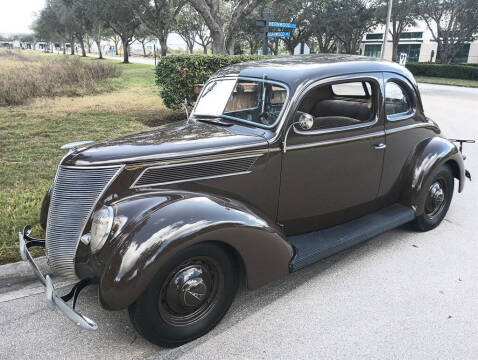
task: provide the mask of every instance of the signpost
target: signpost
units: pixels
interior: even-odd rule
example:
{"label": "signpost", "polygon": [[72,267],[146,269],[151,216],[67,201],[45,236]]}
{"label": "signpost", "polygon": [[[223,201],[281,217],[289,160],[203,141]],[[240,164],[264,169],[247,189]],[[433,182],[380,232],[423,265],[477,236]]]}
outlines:
{"label": "signpost", "polygon": [[256,26],[262,30],[261,33],[263,41],[263,49],[262,51],[263,55],[268,55],[268,38],[288,38],[292,35],[290,31],[269,31],[270,28],[275,28],[296,29],[297,25],[294,23],[282,22],[274,21],[270,21],[270,16],[268,12],[267,12],[264,19],[258,20],[256,22]]}

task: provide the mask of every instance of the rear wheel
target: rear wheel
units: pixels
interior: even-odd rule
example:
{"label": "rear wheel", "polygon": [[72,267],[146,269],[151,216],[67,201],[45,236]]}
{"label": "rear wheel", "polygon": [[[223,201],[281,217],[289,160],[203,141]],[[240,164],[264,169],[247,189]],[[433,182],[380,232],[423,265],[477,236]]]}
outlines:
{"label": "rear wheel", "polygon": [[438,171],[428,188],[423,189],[428,192],[427,193],[424,200],[424,213],[416,218],[415,223],[415,227],[420,231],[427,231],[433,229],[439,225],[445,216],[452,200],[454,187],[454,179],[452,169],[447,165],[443,165]]}
{"label": "rear wheel", "polygon": [[217,324],[227,311],[231,304],[237,288],[238,281],[234,257],[223,247],[210,243],[205,243],[192,246],[172,257],[158,273],[141,296],[129,310],[131,321],[141,335],[154,344],[167,347],[175,347],[190,341],[205,334]]}

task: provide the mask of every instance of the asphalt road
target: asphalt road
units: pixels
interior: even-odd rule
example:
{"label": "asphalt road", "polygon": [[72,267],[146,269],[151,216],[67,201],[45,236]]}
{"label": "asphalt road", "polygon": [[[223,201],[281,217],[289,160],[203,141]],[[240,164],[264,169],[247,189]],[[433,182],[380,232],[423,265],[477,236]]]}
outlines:
{"label": "asphalt road", "polygon": [[[22,293],[22,286],[11,284],[12,292],[0,288],[0,359],[35,358],[84,358],[133,359],[150,357],[160,359],[192,358],[196,359],[231,358],[247,359],[266,358],[417,359],[478,359],[478,230],[476,217],[478,213],[478,186],[475,182],[467,183],[463,194],[456,194],[446,219],[439,228],[427,233],[417,233],[407,227],[394,230],[346,252],[335,256],[252,292],[241,289],[230,311],[215,329],[202,338],[176,349],[162,349],[151,345],[136,335],[129,322],[126,312],[107,312],[98,305],[95,288],[87,290],[80,296],[79,309],[100,323],[97,332],[80,331],[59,314],[48,309],[41,294],[22,296],[35,293],[35,289]],[[421,84],[421,90],[426,113],[440,124],[447,137],[478,138],[478,89],[473,89]],[[478,145],[466,145],[467,167],[473,175],[478,176]],[[32,288],[31,280],[25,279],[25,284]]]}

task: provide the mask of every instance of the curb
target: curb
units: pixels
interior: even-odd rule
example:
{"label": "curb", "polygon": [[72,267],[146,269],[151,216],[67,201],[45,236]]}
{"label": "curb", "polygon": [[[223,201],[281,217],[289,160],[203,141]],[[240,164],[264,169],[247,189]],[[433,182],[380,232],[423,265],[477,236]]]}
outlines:
{"label": "curb", "polygon": [[[0,265],[0,281],[9,278],[16,277],[14,278],[23,277],[29,277],[34,276],[33,272],[29,264],[25,261],[20,261],[15,263]],[[47,273],[49,269],[48,264],[47,266],[46,256],[43,256],[35,258],[35,262],[43,273]]]}

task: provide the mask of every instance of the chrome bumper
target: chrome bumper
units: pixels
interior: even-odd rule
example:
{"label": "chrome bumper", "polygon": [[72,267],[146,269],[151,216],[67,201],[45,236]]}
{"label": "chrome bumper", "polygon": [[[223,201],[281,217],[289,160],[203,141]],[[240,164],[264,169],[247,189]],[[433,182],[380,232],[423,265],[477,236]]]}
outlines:
{"label": "chrome bumper", "polygon": [[37,278],[45,287],[46,298],[48,306],[51,310],[57,308],[69,319],[79,327],[89,330],[95,330],[98,328],[97,323],[76,311],[65,302],[56,292],[51,279],[49,275],[44,276],[39,269],[29,251],[29,247],[34,246],[41,246],[42,241],[30,238],[29,236],[31,229],[28,225],[23,232],[19,232],[20,254],[23,260],[28,262]]}

